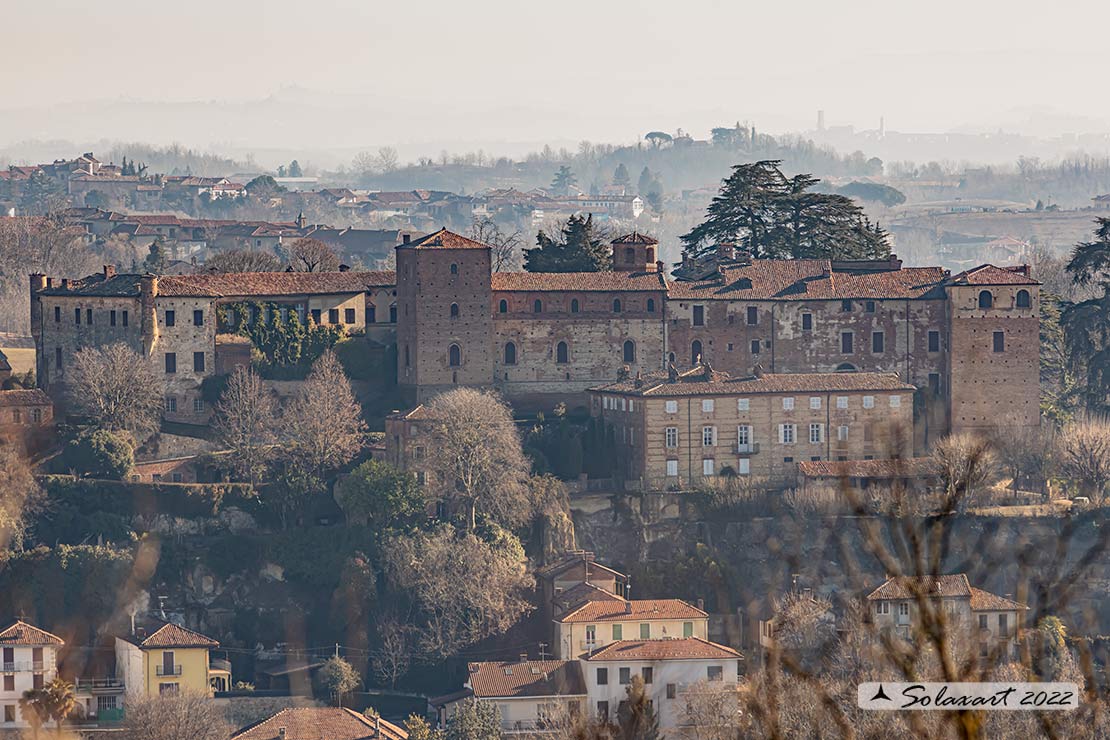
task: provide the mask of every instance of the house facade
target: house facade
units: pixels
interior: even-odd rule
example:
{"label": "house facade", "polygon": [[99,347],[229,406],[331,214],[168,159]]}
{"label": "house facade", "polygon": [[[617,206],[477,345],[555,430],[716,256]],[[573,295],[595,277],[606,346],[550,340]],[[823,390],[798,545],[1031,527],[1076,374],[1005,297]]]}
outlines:
{"label": "house facade", "polygon": [[57,652],[65,643],[59,637],[20,620],[0,631],[0,716],[0,729],[25,728],[29,726],[19,707],[19,701],[27,690],[40,689],[57,675]]}
{"label": "house facade", "polygon": [[528,734],[540,734],[568,726],[573,719],[582,716],[588,701],[581,665],[577,660],[530,660],[524,658],[514,661],[496,661],[468,663],[468,675],[463,691],[434,702],[441,727],[453,717],[459,703],[472,697],[479,701],[497,704],[503,735]]}
{"label": "house facade", "polygon": [[116,677],[122,680],[127,697],[170,695],[188,692],[211,696],[214,691],[228,691],[231,686],[231,668],[227,661],[210,658],[209,650],[220,646],[217,641],[174,623],[168,622],[153,626],[148,630],[142,628],[115,638]]}
{"label": "house facade", "polygon": [[553,644],[557,657],[569,658],[596,651],[616,642],[637,639],[642,640],[676,638],[691,638],[708,639],[708,615],[704,610],[677,599],[660,599],[632,600],[619,598],[591,600],[554,618],[555,632]]}

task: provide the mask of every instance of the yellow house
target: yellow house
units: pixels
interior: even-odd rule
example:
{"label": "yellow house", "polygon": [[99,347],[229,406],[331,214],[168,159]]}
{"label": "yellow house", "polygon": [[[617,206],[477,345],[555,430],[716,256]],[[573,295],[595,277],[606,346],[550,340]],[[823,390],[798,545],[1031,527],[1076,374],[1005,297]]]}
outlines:
{"label": "yellow house", "polygon": [[218,642],[201,634],[175,624],[166,622],[149,631],[140,628],[123,637],[117,637],[115,644],[117,677],[122,678],[128,697],[151,696],[189,692],[211,695],[215,691],[227,691],[231,685],[231,670],[228,661],[210,659],[209,650],[220,646]]}
{"label": "yellow house", "polygon": [[600,649],[614,642],[633,639],[693,638],[708,639],[708,614],[703,610],[678,599],[651,599],[629,600],[617,597],[609,600],[592,600],[556,618],[557,640],[555,647],[558,657],[568,659]]}

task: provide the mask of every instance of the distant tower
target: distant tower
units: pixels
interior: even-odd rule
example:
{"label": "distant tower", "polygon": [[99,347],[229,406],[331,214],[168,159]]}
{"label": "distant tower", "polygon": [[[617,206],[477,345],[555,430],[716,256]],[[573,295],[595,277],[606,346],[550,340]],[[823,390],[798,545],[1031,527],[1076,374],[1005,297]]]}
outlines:
{"label": "distant tower", "polygon": [[302,211],[299,214],[295,222],[298,229],[304,229],[307,224],[307,220]]}
{"label": "distant tower", "polygon": [[879,135],[880,139],[885,138],[885,117],[880,115],[879,130]]}
{"label": "distant tower", "polygon": [[652,272],[657,270],[658,241],[652,237],[635,231],[616,238],[611,242],[612,254],[612,268],[614,272]]}
{"label": "distant tower", "polygon": [[817,131],[825,131],[825,110],[817,110]]}

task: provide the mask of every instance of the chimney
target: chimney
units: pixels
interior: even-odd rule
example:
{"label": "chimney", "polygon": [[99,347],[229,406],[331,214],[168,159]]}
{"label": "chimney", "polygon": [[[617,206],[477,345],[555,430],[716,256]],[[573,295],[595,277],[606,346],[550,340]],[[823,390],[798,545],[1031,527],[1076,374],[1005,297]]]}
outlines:
{"label": "chimney", "polygon": [[103,274],[105,279],[110,279],[116,275],[116,269],[115,265],[103,265]]}
{"label": "chimney", "polygon": [[625,608],[624,610],[625,614],[631,614],[632,612],[632,606],[631,601],[626,601],[625,604]]}
{"label": "chimney", "polygon": [[131,633],[133,636],[136,634],[135,613],[133,610],[130,614]]}
{"label": "chimney", "polygon": [[753,373],[756,378],[762,378],[764,373],[764,367],[758,362],[753,369]]}
{"label": "chimney", "polygon": [[340,264],[339,267],[339,272],[344,273],[350,271],[350,266],[345,264]]}
{"label": "chimney", "polygon": [[664,263],[661,259],[655,263],[656,267],[656,272],[660,273],[660,274],[664,273]]}
{"label": "chimney", "polygon": [[381,736],[381,718],[379,714],[375,714],[375,738],[380,740]]}
{"label": "chimney", "polygon": [[698,598],[696,602],[696,605],[699,610],[704,611],[704,599],[702,598]]}
{"label": "chimney", "polygon": [[519,660],[522,662],[526,662],[528,659],[528,654],[525,652],[523,652],[519,654]]}
{"label": "chimney", "polygon": [[287,731],[286,727],[278,727],[278,736],[279,740],[285,740]]}
{"label": "chimney", "polygon": [[406,245],[410,243],[410,235],[406,233],[402,235],[402,243]]}
{"label": "chimney", "polygon": [[62,278],[61,283],[61,288],[64,290],[68,290],[69,286],[69,282],[68,278]]}
{"label": "chimney", "polygon": [[46,287],[49,288],[53,287],[53,281],[52,277],[47,277],[46,280]]}

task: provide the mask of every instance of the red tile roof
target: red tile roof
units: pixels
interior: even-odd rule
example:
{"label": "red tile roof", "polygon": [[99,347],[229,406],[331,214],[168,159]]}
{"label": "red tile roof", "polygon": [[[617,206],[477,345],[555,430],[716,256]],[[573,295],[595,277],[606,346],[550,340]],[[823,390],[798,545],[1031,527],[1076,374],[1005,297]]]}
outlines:
{"label": "red tile roof", "polygon": [[567,696],[583,695],[587,693],[579,662],[575,660],[529,660],[504,662],[498,661],[469,663],[469,684],[476,697],[483,698],[518,697]]}
{"label": "red tile roof", "polygon": [[34,389],[24,389],[0,390],[0,407],[29,406],[48,406],[52,405],[52,401],[48,395],[41,389],[36,388]]}
{"label": "red tile roof", "polygon": [[753,260],[750,264],[722,267],[722,276],[699,281],[670,281],[669,298],[680,300],[792,300],[879,299],[912,299],[944,295],[939,290],[948,273],[939,267],[904,268],[895,270],[851,272],[834,271],[831,260],[801,259],[797,260]]}
{"label": "red tile roof", "polygon": [[563,623],[585,623],[630,620],[687,620],[707,618],[707,613],[679,599],[663,599],[621,600],[592,600],[556,620]]}
{"label": "red tile roof", "polygon": [[658,244],[658,240],[648,235],[635,231],[618,237],[612,240],[611,244],[624,245],[653,245]]}
{"label": "red tile roof", "polygon": [[[273,716],[240,730],[232,736],[233,740],[276,740],[280,737],[290,740],[406,740],[408,735],[405,730],[383,719],[371,719],[348,708],[324,707],[291,707],[282,710]],[[284,735],[279,734],[281,729],[285,730]]]}
{"label": "red tile roof", "polygon": [[624,602],[623,598],[591,583],[584,582],[553,596],[553,603],[557,614],[572,611],[591,601],[601,601]]}
{"label": "red tile roof", "polygon": [[663,397],[701,395],[742,395],[764,393],[802,393],[884,391],[913,391],[915,387],[902,381],[896,373],[845,372],[841,373],[785,373],[731,378],[727,373],[695,368],[679,375],[677,380],[671,381],[666,373],[653,373],[592,388],[591,392],[606,392],[640,396]]}
{"label": "red tile roof", "polygon": [[[158,295],[221,297],[340,294],[357,294],[375,287],[387,287],[395,285],[395,273],[391,271],[360,271],[318,273],[298,272],[213,273],[190,275],[165,275],[159,278]],[[99,273],[70,283],[66,290],[57,285],[41,292],[45,295],[53,295],[138,297],[142,275],[134,274],[118,274],[107,279]]]}
{"label": "red tile roof", "polygon": [[961,285],[1040,285],[1038,281],[1026,275],[1023,271],[1029,269],[1025,266],[1011,268],[1001,268],[987,263],[976,268],[960,273],[951,279],[952,284]]}
{"label": "red tile roof", "polygon": [[736,659],[742,657],[740,653],[734,649],[696,637],[675,639],[627,640],[614,642],[584,657],[588,661],[643,660],[697,660]]}
{"label": "red tile roof", "polygon": [[867,600],[912,599],[918,595],[935,596],[970,596],[971,590],[966,574],[957,574],[934,576],[898,576],[890,578],[868,595]]}
{"label": "red tile roof", "polygon": [[496,272],[491,275],[491,283],[493,292],[542,292],[547,291],[570,292],[613,292],[646,291],[661,292],[666,289],[665,281],[660,273],[629,273],[604,271],[597,272],[543,273],[519,272]]}
{"label": "red tile roof", "polygon": [[547,564],[537,569],[536,574],[542,577],[554,577],[581,562],[587,562],[591,573],[594,569],[614,574],[618,579],[626,579],[626,575],[595,561],[595,553],[588,551],[571,551],[562,556],[559,560]]}
{"label": "red tile roof", "polygon": [[453,249],[489,249],[488,245],[479,242],[450,231],[445,228],[399,246],[402,249],[432,248]]}
{"label": "red tile roof", "polygon": [[906,459],[853,460],[843,461],[798,461],[798,472],[807,477],[842,478],[850,477],[869,478],[895,478],[934,475],[937,471],[933,458],[911,458]]}
{"label": "red tile roof", "polygon": [[165,623],[141,641],[131,640],[143,648],[169,648],[173,647],[182,648],[219,647],[219,642],[192,630],[172,623]]}
{"label": "red tile roof", "polygon": [[65,645],[64,641],[59,637],[20,620],[18,620],[0,632],[0,646],[12,646],[17,645],[28,646]]}
{"label": "red tile roof", "polygon": [[1013,611],[1028,610],[1027,606],[1018,602],[990,593],[971,586],[971,593],[970,606],[973,611]]}

